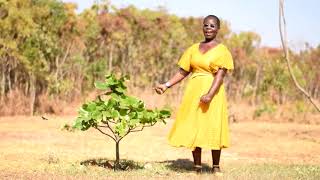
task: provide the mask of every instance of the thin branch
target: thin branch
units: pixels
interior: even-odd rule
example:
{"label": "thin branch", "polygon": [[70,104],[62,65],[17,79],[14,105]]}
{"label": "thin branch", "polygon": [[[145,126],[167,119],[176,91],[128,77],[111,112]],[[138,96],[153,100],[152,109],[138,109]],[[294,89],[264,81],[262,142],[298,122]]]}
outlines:
{"label": "thin branch", "polygon": [[99,127],[108,128],[108,126],[100,125],[97,126]]}
{"label": "thin branch", "polygon": [[95,127],[95,129],[96,129],[102,133],[102,134],[106,135],[111,138],[115,141],[116,141],[116,139],[110,135],[104,132],[100,129],[98,128],[100,127]]}
{"label": "thin branch", "polygon": [[130,132],[138,132],[143,130],[145,126],[142,126],[141,129],[137,130],[130,130]]}
{"label": "thin branch", "polygon": [[115,134],[111,127],[110,126],[107,120],[107,128],[114,134]]}
{"label": "thin branch", "polygon": [[298,82],[295,76],[294,76],[292,68],[290,64],[290,59],[287,44],[287,36],[286,25],[286,21],[284,15],[284,0],[279,0],[279,26],[281,41],[285,57],[285,58],[290,75],[290,76],[294,82],[295,86],[304,94],[319,112],[320,112],[320,108],[312,97]]}
{"label": "thin branch", "polygon": [[114,124],[116,124],[117,122],[109,120],[107,121]]}
{"label": "thin branch", "polygon": [[126,134],[119,139],[119,141],[129,134],[131,132],[137,132],[141,131],[146,127],[150,127],[156,124],[156,122],[153,123],[149,125],[142,126],[141,129],[135,130],[133,130],[137,127],[131,129],[130,127]]}
{"label": "thin branch", "polygon": [[131,132],[132,132],[130,129],[130,127],[126,134],[121,137],[120,137],[118,141],[120,141]]}
{"label": "thin branch", "polygon": [[157,123],[155,122],[153,123],[152,123],[149,125],[144,125],[144,127],[151,127],[155,125]]}
{"label": "thin branch", "polygon": [[63,65],[64,64],[66,60],[69,55],[71,49],[73,45],[73,41],[72,41],[67,48],[66,52],[64,56],[61,64]]}
{"label": "thin branch", "polygon": [[106,122],[107,126],[99,125],[99,127],[101,127],[108,128],[112,133],[115,137],[115,141],[119,139],[118,135],[113,131],[108,122],[107,120]]}
{"label": "thin branch", "polygon": [[102,123],[107,124],[108,124],[108,122],[115,124],[117,123],[117,122],[109,120],[104,120],[106,121],[102,121]]}
{"label": "thin branch", "polygon": [[131,132],[137,132],[141,131],[146,127],[150,127],[155,125],[157,123],[155,122],[149,125],[145,125],[140,128],[142,129],[137,130],[133,130],[136,128],[131,129],[130,133]]}

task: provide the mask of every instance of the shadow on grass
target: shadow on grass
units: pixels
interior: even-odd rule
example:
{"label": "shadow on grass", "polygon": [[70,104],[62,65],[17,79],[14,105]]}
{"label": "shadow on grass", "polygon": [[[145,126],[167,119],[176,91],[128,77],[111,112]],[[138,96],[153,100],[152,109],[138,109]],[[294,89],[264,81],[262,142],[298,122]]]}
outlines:
{"label": "shadow on grass", "polygon": [[143,165],[140,164],[131,160],[120,160],[120,169],[115,169],[114,166],[114,160],[109,160],[106,158],[95,158],[86,160],[80,162],[81,165],[88,166],[97,166],[109,169],[120,170],[134,170],[143,169]]}
{"label": "shadow on grass", "polygon": [[[96,166],[114,170],[138,170],[144,169],[147,167],[144,167],[150,163],[141,163],[130,160],[125,160],[127,159],[120,160],[120,167],[119,169],[115,169],[114,166],[114,160],[110,160],[106,158],[93,158],[91,159],[85,160],[80,162],[81,165],[88,166]],[[179,159],[175,160],[171,160],[156,162],[154,162],[155,164],[152,163],[151,167],[154,166],[156,167],[160,165],[160,166],[164,167],[169,170],[177,172],[190,172],[194,171],[193,166],[194,168],[194,163],[188,159]],[[205,164],[202,164],[202,172],[206,173],[211,171],[211,167]]]}
{"label": "shadow on grass", "polygon": [[[179,159],[175,160],[171,160],[159,162],[162,164],[165,164],[165,167],[173,171],[184,172],[193,171],[194,163],[188,159]],[[202,164],[202,171],[205,172],[210,172],[211,170],[211,169],[208,165],[204,164]]]}

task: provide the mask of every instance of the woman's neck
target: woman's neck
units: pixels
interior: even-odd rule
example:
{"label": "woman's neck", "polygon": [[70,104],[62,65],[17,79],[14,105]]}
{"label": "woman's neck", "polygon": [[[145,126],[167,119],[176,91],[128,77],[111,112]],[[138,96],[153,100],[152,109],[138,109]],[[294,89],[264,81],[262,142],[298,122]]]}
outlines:
{"label": "woman's neck", "polygon": [[202,42],[205,43],[209,43],[207,44],[213,43],[217,43],[216,39],[214,38],[212,39],[206,39]]}

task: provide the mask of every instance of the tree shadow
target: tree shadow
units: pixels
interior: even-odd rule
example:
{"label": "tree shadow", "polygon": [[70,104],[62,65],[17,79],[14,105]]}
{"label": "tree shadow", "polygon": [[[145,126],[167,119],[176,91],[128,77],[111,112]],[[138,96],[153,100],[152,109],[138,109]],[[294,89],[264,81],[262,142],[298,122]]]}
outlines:
{"label": "tree shadow", "polygon": [[[188,159],[179,159],[175,160],[170,160],[159,162],[165,164],[165,166],[169,169],[173,171],[184,172],[194,171],[194,163]],[[205,172],[210,172],[211,170],[211,168],[206,164],[202,164],[202,171]]]}
{"label": "tree shadow", "polygon": [[115,161],[114,160],[110,160],[106,158],[94,158],[86,160],[80,162],[81,165],[88,166],[95,166],[102,167],[107,169],[120,170],[136,170],[145,168],[142,165],[137,162],[131,161],[133,160],[128,160],[124,159],[120,160],[120,169],[115,169],[114,164]]}

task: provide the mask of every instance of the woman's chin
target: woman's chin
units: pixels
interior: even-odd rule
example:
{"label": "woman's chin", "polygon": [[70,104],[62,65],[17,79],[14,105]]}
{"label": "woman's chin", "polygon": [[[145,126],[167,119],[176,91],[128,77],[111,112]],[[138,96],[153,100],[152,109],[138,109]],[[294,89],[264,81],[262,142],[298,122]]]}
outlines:
{"label": "woman's chin", "polygon": [[210,41],[216,38],[213,36],[205,36],[206,41]]}

